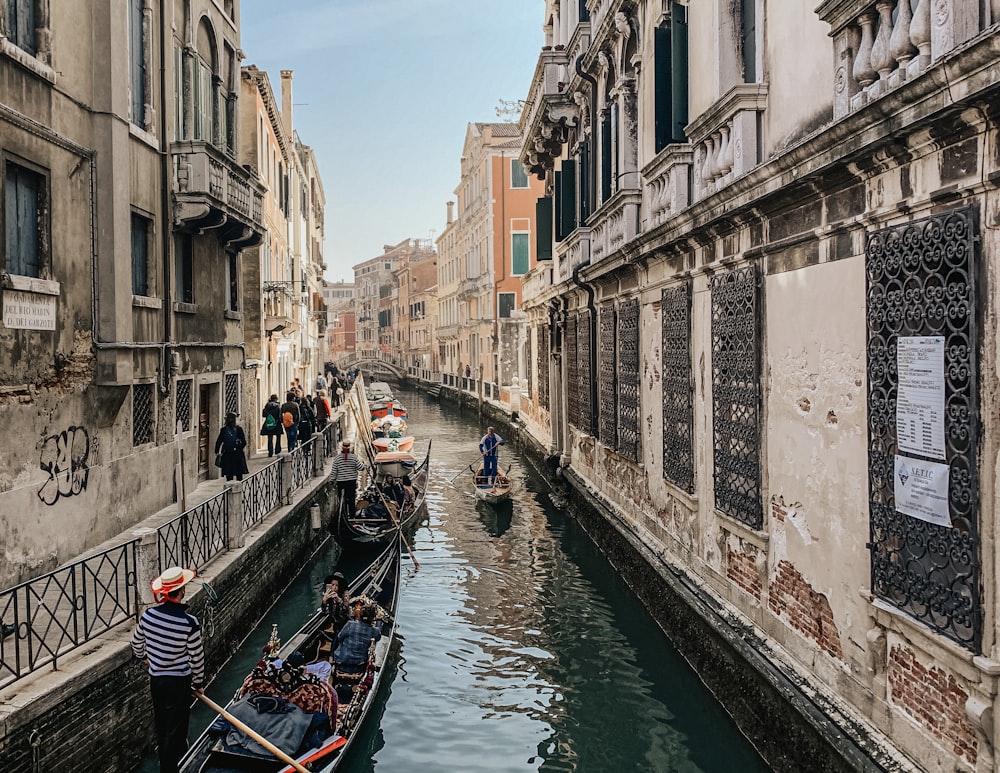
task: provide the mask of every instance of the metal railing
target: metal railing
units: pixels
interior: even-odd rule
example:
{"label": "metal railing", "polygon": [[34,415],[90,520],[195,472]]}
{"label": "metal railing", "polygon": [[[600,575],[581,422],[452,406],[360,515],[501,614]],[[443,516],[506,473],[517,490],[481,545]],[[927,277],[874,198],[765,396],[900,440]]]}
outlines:
{"label": "metal railing", "polygon": [[0,638],[0,688],[48,664],[55,668],[60,657],[136,615],[136,539],[64,566],[0,593],[0,617],[5,625],[15,625],[15,635]]}
{"label": "metal railing", "polygon": [[251,475],[243,481],[242,518],[242,526],[245,532],[260,522],[281,503],[280,469],[280,458],[275,460]]}
{"label": "metal railing", "polygon": [[157,551],[160,571],[172,566],[190,567],[199,570],[213,558],[227,549],[228,539],[228,493],[224,491],[188,510],[157,528]]}
{"label": "metal railing", "polygon": [[297,447],[290,453],[291,483],[292,491],[301,487],[311,478],[312,456],[317,446],[316,438],[312,438]]}

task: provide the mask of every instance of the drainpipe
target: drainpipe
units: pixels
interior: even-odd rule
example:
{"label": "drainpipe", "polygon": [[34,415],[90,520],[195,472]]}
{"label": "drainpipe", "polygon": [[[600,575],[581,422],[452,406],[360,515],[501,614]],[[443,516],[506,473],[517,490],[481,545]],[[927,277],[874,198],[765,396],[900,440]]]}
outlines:
{"label": "drainpipe", "polygon": [[[160,378],[160,393],[164,398],[169,392],[169,380],[171,373],[171,358],[167,352],[172,340],[172,326],[171,241],[172,221],[170,206],[170,189],[171,159],[166,147],[160,154],[163,178],[161,185],[161,203],[163,218],[161,225],[162,239],[163,271],[163,348],[161,353]],[[166,146],[168,141],[166,112],[167,98],[165,79],[166,73],[166,62],[168,57],[166,3],[161,3],[160,36],[160,105],[159,110],[161,143]]]}

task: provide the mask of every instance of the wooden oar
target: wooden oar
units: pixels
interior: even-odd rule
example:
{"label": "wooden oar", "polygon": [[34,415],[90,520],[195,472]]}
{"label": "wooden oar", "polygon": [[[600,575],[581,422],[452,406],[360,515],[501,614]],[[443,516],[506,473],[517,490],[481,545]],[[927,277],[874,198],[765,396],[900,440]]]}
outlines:
{"label": "wooden oar", "polygon": [[311,773],[308,769],[288,755],[265,738],[210,699],[203,693],[195,691],[194,695],[233,725],[292,768],[300,773]]}

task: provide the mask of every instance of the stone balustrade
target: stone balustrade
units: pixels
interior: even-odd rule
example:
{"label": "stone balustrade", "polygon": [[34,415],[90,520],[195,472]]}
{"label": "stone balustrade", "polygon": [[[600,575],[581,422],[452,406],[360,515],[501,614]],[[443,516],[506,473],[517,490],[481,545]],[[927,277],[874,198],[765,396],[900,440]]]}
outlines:
{"label": "stone balustrade", "polygon": [[551,287],[553,282],[553,261],[546,260],[540,261],[523,277],[522,296],[526,298],[533,298],[539,296]]}
{"label": "stone balustrade", "polygon": [[659,225],[689,205],[689,182],[694,154],[691,146],[687,144],[670,145],[658,154],[642,171],[642,177],[644,184],[642,219],[644,230],[649,230]]}
{"label": "stone balustrade", "polygon": [[596,263],[615,252],[638,235],[639,227],[639,215],[642,196],[639,191],[626,189],[616,193],[597,211],[591,221],[590,247],[592,263]]}
{"label": "stone balustrade", "polygon": [[591,229],[586,227],[578,227],[566,239],[555,245],[555,260],[558,267],[558,280],[569,278],[576,267],[587,262],[591,256]]}
{"label": "stone balustrade", "polygon": [[857,110],[926,70],[932,63],[978,33],[982,27],[982,14],[977,0],[881,0],[873,3],[842,0],[825,0],[817,9],[817,14],[833,28],[835,68],[834,101],[834,116],[838,118]]}
{"label": "stone balustrade", "polygon": [[761,115],[766,108],[767,84],[738,84],[687,126],[686,132],[694,149],[693,160],[693,202],[705,198],[757,166],[762,161],[761,136]]}

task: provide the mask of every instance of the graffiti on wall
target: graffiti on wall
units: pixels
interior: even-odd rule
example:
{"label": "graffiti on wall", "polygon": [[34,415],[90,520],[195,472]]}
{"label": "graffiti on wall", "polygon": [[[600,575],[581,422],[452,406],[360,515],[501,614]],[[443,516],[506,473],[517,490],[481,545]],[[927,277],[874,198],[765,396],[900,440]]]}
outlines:
{"label": "graffiti on wall", "polygon": [[68,497],[78,495],[86,490],[88,480],[91,451],[91,440],[87,431],[84,427],[71,426],[59,434],[49,436],[43,443],[40,458],[40,468],[48,474],[48,479],[38,492],[39,500],[50,506],[56,503],[60,497]]}

